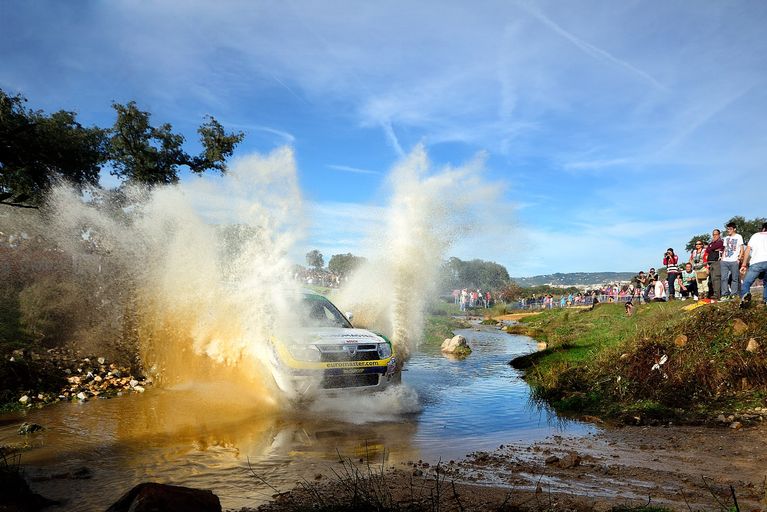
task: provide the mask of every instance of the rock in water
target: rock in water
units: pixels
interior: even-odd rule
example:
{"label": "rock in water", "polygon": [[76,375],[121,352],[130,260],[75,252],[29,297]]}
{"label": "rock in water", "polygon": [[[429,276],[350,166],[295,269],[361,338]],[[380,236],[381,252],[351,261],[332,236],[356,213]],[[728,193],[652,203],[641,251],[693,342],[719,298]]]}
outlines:
{"label": "rock in water", "polygon": [[221,512],[222,508],[218,497],[211,491],[149,482],[140,484],[123,495],[120,499],[107,509],[107,512],[151,512],[155,511],[172,512]]}
{"label": "rock in water", "polygon": [[457,335],[450,339],[445,339],[441,347],[441,351],[450,354],[462,356],[467,356],[472,352],[471,348],[468,346],[466,338],[460,335]]}
{"label": "rock in water", "polygon": [[25,422],[19,427],[18,434],[21,435],[25,435],[44,430],[44,427],[38,424],[34,423],[29,423]]}

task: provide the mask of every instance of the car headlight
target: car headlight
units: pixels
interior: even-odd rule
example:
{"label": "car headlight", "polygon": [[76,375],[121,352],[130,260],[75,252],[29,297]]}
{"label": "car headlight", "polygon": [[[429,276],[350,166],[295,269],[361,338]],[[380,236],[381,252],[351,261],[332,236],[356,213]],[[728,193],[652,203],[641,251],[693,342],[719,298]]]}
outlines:
{"label": "car headlight", "polygon": [[321,354],[318,348],[314,345],[293,345],[288,347],[290,353],[293,358],[297,360],[304,361],[321,361]]}
{"label": "car headlight", "polygon": [[392,353],[391,346],[387,343],[381,343],[379,344],[378,345],[378,354],[380,359],[385,359],[391,357]]}

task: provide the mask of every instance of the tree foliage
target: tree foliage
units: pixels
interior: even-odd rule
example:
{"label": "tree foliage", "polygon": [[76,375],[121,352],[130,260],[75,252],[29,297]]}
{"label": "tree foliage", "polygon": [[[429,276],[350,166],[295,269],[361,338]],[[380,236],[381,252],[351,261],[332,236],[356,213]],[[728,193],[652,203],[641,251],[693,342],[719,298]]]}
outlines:
{"label": "tree foliage", "polygon": [[760,231],[763,223],[767,222],[767,218],[759,217],[749,220],[746,219],[742,216],[734,216],[727,221],[725,225],[732,222],[736,225],[737,233],[741,234],[745,242],[749,241],[752,235]]}
{"label": "tree foliage", "polygon": [[469,288],[480,288],[484,290],[499,290],[506,286],[510,281],[509,274],[505,267],[497,263],[476,259],[469,261],[463,261],[456,257],[452,257],[444,263],[442,269],[442,282],[446,289]]}
{"label": "tree foliage", "polygon": [[703,234],[692,237],[685,247],[685,251],[690,252],[695,248],[695,243],[698,241],[703,241],[705,246],[711,242],[711,233],[705,233]]}
{"label": "tree foliage", "polygon": [[241,133],[226,133],[220,123],[210,116],[198,129],[203,150],[202,155],[192,156],[183,150],[184,139],[182,135],[173,133],[171,124],[166,123],[154,128],[150,123],[150,113],[140,110],[133,101],[125,105],[113,104],[117,117],[109,141],[109,158],[112,163],[112,174],[125,180],[153,185],[178,182],[178,167],[185,166],[198,175],[208,170],[225,171],[224,161],[232,155],[234,148],[245,136]]}
{"label": "tree foliage", "polygon": [[342,277],[347,276],[367,260],[366,258],[353,255],[350,252],[345,254],[338,254],[332,255],[328,263],[328,270],[333,273]]}
{"label": "tree foliage", "polygon": [[48,116],[42,112],[25,108],[26,99],[22,95],[10,96],[0,89],[0,201],[9,204],[39,204],[47,190],[58,181],[62,180],[79,187],[98,184],[100,165],[106,161],[106,149],[107,131],[96,127],[87,128],[78,123],[74,112],[60,111]]}
{"label": "tree foliage", "polygon": [[511,280],[501,289],[498,295],[498,298],[505,302],[511,302],[523,298],[525,295],[525,290],[515,282]]}
{"label": "tree foliage", "polygon": [[[737,233],[741,234],[745,243],[747,243],[753,234],[761,231],[761,227],[764,222],[767,222],[767,218],[759,217],[749,220],[742,216],[734,216],[723,223],[723,226],[730,223],[734,223],[736,225]],[[689,252],[693,250],[695,241],[703,240],[706,245],[711,241],[711,233],[705,233],[700,235],[692,237],[685,247],[685,250]],[[726,235],[724,228],[717,228],[722,232],[722,236]]]}
{"label": "tree foliage", "polygon": [[324,267],[324,259],[322,253],[316,249],[313,249],[306,254],[306,259],[307,265],[314,268],[318,270]]}
{"label": "tree foliage", "polygon": [[184,151],[184,136],[173,132],[171,124],[165,123],[155,128],[150,122],[150,114],[139,109],[134,101],[124,105],[115,103],[116,120],[112,128],[85,127],[78,123],[76,112],[62,111],[47,115],[41,111],[28,109],[25,105],[27,100],[21,95],[9,95],[0,88],[0,202],[17,206],[39,204],[50,187],[61,180],[79,188],[88,185],[97,186],[102,166],[108,165],[111,173],[123,180],[151,185],[177,182],[180,168],[185,166],[193,173],[200,174],[210,170],[226,172],[225,162],[245,136],[241,132],[228,134],[216,119],[209,116],[197,130],[203,150],[199,155],[191,155]]}

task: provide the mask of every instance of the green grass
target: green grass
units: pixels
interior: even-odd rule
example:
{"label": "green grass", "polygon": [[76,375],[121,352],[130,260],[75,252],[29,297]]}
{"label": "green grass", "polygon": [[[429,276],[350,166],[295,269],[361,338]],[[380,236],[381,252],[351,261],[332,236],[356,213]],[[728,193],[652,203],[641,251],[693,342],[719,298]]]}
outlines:
{"label": "green grass", "polygon": [[[621,304],[602,304],[593,310],[553,310],[522,319],[521,328],[527,334],[549,345],[545,350],[514,360],[512,365],[526,370],[525,378],[532,385],[534,398],[547,401],[560,411],[614,416],[635,415],[650,418],[694,418],[709,415],[713,410],[726,406],[737,408],[764,406],[767,393],[767,347],[763,346],[754,353],[745,350],[750,338],[764,341],[767,337],[767,310],[763,308],[739,309],[734,302],[708,305],[689,311],[682,309],[692,303],[677,301],[637,306],[633,317],[627,317]],[[738,321],[749,326],[746,332],[737,332]],[[667,361],[657,369],[651,369],[664,355]]]}
{"label": "green grass", "polygon": [[452,338],[454,335],[454,331],[458,329],[467,328],[468,324],[461,320],[448,316],[433,316],[427,316],[424,334],[424,342],[428,345],[441,344],[447,338]]}

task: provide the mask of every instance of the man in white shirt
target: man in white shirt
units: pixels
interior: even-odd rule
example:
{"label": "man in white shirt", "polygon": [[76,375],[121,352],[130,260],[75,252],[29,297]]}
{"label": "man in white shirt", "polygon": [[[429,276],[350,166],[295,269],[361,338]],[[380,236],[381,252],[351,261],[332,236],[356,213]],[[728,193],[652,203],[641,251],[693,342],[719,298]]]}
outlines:
{"label": "man in white shirt", "polygon": [[[743,283],[741,301],[741,307],[748,307],[751,300],[750,287],[757,278],[767,279],[767,222],[764,222],[760,232],[756,233],[751,237],[745,250],[743,261],[740,271],[746,274]],[[763,301],[767,304],[767,286],[765,285],[763,293]]]}
{"label": "man in white shirt", "polygon": [[[722,300],[729,296],[732,298],[740,293],[740,278],[738,270],[742,260],[744,243],[741,235],[736,233],[736,228],[735,223],[731,222],[726,225],[727,234],[723,239],[724,247],[721,260],[721,288],[720,293]],[[730,278],[732,281],[732,287],[730,284]]]}

